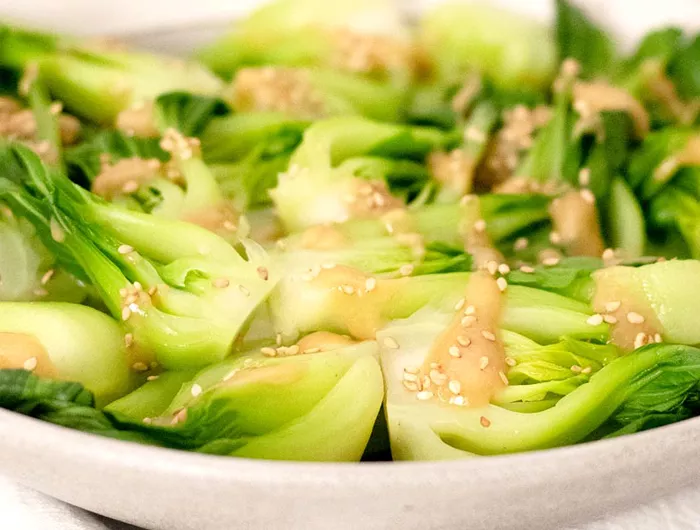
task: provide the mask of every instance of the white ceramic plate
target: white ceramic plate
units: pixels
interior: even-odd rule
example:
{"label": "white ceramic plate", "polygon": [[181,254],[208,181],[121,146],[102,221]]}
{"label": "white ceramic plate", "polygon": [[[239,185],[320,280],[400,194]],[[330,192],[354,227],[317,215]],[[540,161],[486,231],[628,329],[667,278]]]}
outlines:
{"label": "white ceramic plate", "polygon": [[[121,442],[77,432],[0,410],[0,470],[7,476],[51,496],[98,513],[146,528],[167,530],[280,528],[285,530],[346,529],[514,529],[542,530],[572,525],[677,492],[700,478],[700,418],[628,437],[541,452],[440,463],[309,464],[259,461],[200,455]],[[179,0],[123,0],[119,3],[84,0],[5,0],[0,7],[0,15],[39,26],[85,33],[103,33],[125,36],[137,45],[182,53],[211,38],[226,26],[226,21],[249,10],[257,0],[200,0],[196,3]],[[615,31],[627,46],[649,29],[674,22],[696,32],[700,27],[700,3],[696,0],[587,0],[588,11]],[[550,0],[497,0],[543,20],[553,15]],[[403,4],[415,14],[435,0],[414,0]]]}

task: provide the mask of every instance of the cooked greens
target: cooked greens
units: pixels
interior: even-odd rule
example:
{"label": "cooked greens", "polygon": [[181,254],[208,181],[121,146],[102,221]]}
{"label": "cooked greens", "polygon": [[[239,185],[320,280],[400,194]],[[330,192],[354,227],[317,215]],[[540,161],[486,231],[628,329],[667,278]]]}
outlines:
{"label": "cooked greens", "polygon": [[566,0],[558,0],[552,28],[485,4],[443,3],[409,26],[391,1],[272,0],[188,61],[6,25],[0,25],[0,407],[63,426],[117,439],[210,454],[300,461],[442,460],[544,449],[634,433],[700,415],[700,333],[695,311],[700,295],[699,39],[676,28],[654,29],[628,55],[618,48],[613,37]]}

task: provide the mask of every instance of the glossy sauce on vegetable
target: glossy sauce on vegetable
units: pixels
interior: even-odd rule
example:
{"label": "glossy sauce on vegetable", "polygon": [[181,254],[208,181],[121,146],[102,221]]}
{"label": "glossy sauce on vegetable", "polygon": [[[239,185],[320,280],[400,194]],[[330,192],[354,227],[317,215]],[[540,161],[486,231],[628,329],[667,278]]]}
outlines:
{"label": "glossy sauce on vegetable", "polygon": [[549,210],[553,224],[553,232],[559,235],[561,245],[565,247],[572,256],[599,256],[603,253],[605,246],[602,237],[595,200],[592,194],[573,190],[552,201]]}
{"label": "glossy sauce on vegetable", "polygon": [[0,332],[0,369],[27,369],[33,371],[37,376],[56,378],[58,377],[58,372],[55,366],[52,362],[45,348],[34,336],[22,333],[4,332]]}

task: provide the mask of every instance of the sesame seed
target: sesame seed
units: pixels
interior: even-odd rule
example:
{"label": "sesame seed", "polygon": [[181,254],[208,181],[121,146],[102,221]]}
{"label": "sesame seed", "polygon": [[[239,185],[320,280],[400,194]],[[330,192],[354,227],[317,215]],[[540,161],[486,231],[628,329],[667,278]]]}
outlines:
{"label": "sesame seed", "polygon": [[29,357],[31,358],[26,359],[23,364],[23,368],[28,371],[32,371],[37,367],[38,361],[36,357]]}
{"label": "sesame seed", "polygon": [[621,302],[619,301],[610,301],[605,304],[605,310],[608,312],[613,312],[618,310],[621,306]]}
{"label": "sesame seed", "polygon": [[46,285],[50,280],[54,274],[55,273],[54,269],[50,269],[43,275],[40,281],[41,285]]}
{"label": "sesame seed", "polygon": [[646,343],[647,338],[645,334],[646,333],[641,332],[636,335],[634,342],[634,348],[636,349],[641,347],[645,345]]}
{"label": "sesame seed", "polygon": [[470,315],[462,318],[460,322],[462,327],[469,327],[476,322],[476,317]]}
{"label": "sesame seed", "polygon": [[319,347],[312,347],[314,348],[309,348],[303,351],[303,353],[308,354],[317,353],[321,351],[321,348]]}
{"label": "sesame seed", "polygon": [[417,399],[423,401],[432,399],[434,396],[433,392],[424,390],[417,393],[416,396]]}
{"label": "sesame seed", "polygon": [[412,366],[407,366],[409,367],[404,367],[404,372],[413,374],[417,374],[421,371],[420,370],[418,367]]}
{"label": "sesame seed", "polygon": [[561,243],[562,241],[562,237],[558,232],[554,231],[551,231],[549,235],[549,239],[552,244],[557,245]]}
{"label": "sesame seed", "polygon": [[483,370],[488,366],[489,362],[489,358],[486,356],[482,356],[480,359],[480,361],[479,366],[481,370]]}
{"label": "sesame seed", "polygon": [[448,352],[450,356],[457,358],[460,358],[461,356],[460,350],[458,346],[454,345],[453,345],[448,348]]}
{"label": "sesame seed", "polygon": [[543,265],[548,266],[554,266],[558,264],[560,260],[559,258],[555,257],[550,257],[546,258],[542,261]]}
{"label": "sesame seed", "polygon": [[503,275],[505,275],[509,273],[511,269],[510,268],[507,264],[503,263],[498,266],[498,272]]}
{"label": "sesame seed", "polygon": [[506,375],[503,371],[499,371],[499,376],[502,382],[507,386],[509,385],[509,381]]}
{"label": "sesame seed", "polygon": [[457,395],[461,393],[461,384],[459,381],[455,380],[451,380],[448,384],[448,388],[453,394]]}
{"label": "sesame seed", "polygon": [[403,276],[409,276],[414,270],[414,266],[411,264],[403,264],[399,269],[399,273]]}
{"label": "sesame seed", "polygon": [[151,424],[153,422],[152,418],[148,417],[144,417],[142,421],[143,421],[144,424]]}
{"label": "sesame seed", "polygon": [[247,297],[250,296],[250,290],[248,289],[244,286],[239,284],[238,287],[239,291],[245,296]]}
{"label": "sesame seed", "polygon": [[498,263],[495,261],[491,260],[486,263],[486,268],[489,273],[489,274],[494,275],[497,273],[498,269]]}
{"label": "sesame seed", "polygon": [[269,273],[267,268],[261,266],[257,268],[257,272],[260,278],[266,281],[269,277]]}
{"label": "sesame seed", "polygon": [[450,397],[449,403],[452,404],[460,406],[464,406],[465,404],[465,398],[462,396],[455,396],[451,398]]}
{"label": "sesame seed", "polygon": [[515,366],[517,364],[515,359],[511,357],[506,357],[505,360],[506,365],[510,366],[511,367]]}
{"label": "sesame seed", "polygon": [[160,377],[157,375],[151,375],[146,378],[148,382],[153,381],[154,381],[158,379]]}
{"label": "sesame seed", "polygon": [[119,290],[119,296],[123,298],[127,296],[128,292],[126,288],[122,288],[120,289]]}
{"label": "sesame seed", "polygon": [[459,311],[465,306],[466,300],[463,298],[461,298],[456,304],[454,307],[455,312],[456,311]]}
{"label": "sesame seed", "polygon": [[407,380],[403,380],[402,383],[405,388],[410,391],[414,392],[419,390],[419,383],[417,382]]}
{"label": "sesame seed", "polygon": [[519,269],[521,272],[529,274],[535,272],[535,270],[533,267],[525,265],[522,265]]}
{"label": "sesame seed", "polygon": [[663,342],[662,336],[658,333],[657,332],[654,336],[654,338],[655,342],[659,343]]}
{"label": "sesame seed", "polygon": [[588,186],[590,183],[590,169],[588,168],[582,168],[579,172],[578,177],[578,181],[581,186]]}
{"label": "sesame seed", "polygon": [[474,229],[478,232],[483,232],[486,230],[487,224],[485,220],[483,219],[478,219],[474,224]]}
{"label": "sesame seed", "polygon": [[237,368],[235,369],[234,369],[229,372],[224,376],[222,381],[227,381],[234,377],[234,376],[241,370]]}
{"label": "sesame seed", "polygon": [[461,335],[457,337],[457,341],[460,345],[464,347],[468,347],[471,343],[471,340],[467,337]]}
{"label": "sesame seed", "polygon": [[590,204],[594,204],[596,200],[594,194],[588,189],[582,189],[581,191],[580,189],[580,194],[584,201]]}
{"label": "sesame seed", "polygon": [[212,281],[212,283],[213,287],[218,288],[224,288],[228,287],[230,283],[228,279],[224,278],[217,278]]}
{"label": "sesame seed", "polygon": [[236,231],[237,227],[235,223],[230,220],[224,220],[222,224],[223,228],[228,231],[232,232]]}
{"label": "sesame seed", "polygon": [[44,296],[48,295],[48,291],[46,289],[42,288],[37,288],[33,290],[33,294],[36,296]]}
{"label": "sesame seed", "polygon": [[275,348],[269,347],[264,347],[260,350],[263,355],[273,357],[277,355],[277,351]]}
{"label": "sesame seed", "polygon": [[604,321],[605,322],[609,324],[616,324],[618,321],[618,319],[612,315],[607,314],[602,316]]}
{"label": "sesame seed", "polygon": [[155,295],[158,289],[157,286],[153,286],[148,289],[148,295],[153,296]]}
{"label": "sesame seed", "polygon": [[492,342],[496,342],[496,336],[491,332],[487,330],[481,330],[481,335],[486,339]]}
{"label": "sesame seed", "polygon": [[588,318],[586,322],[590,325],[593,326],[597,326],[603,323],[603,319],[602,315],[598,314],[594,314]]}
{"label": "sesame seed", "polygon": [[134,337],[132,333],[126,333],[124,337],[124,341],[125,345],[127,348],[131,347],[134,341]]}
{"label": "sesame seed", "polygon": [[399,345],[397,341],[394,338],[390,337],[385,337],[383,340],[383,345],[388,348],[393,349],[399,349]]}
{"label": "sesame seed", "polygon": [[529,244],[529,240],[524,237],[520,237],[515,240],[513,247],[515,251],[518,251],[523,250],[527,248]]}
{"label": "sesame seed", "polygon": [[645,322],[645,318],[641,315],[639,313],[633,312],[628,312],[626,316],[627,319],[629,323],[636,324],[641,324]]}
{"label": "sesame seed", "polygon": [[134,251],[134,248],[129,245],[123,244],[118,247],[118,253],[122,255],[125,255],[130,253]]}
{"label": "sesame seed", "polygon": [[130,318],[131,314],[131,310],[129,307],[125,307],[122,309],[121,316],[121,317],[123,321],[127,321]]}
{"label": "sesame seed", "polygon": [[299,346],[295,344],[294,344],[287,349],[287,355],[295,355],[299,354],[300,350]]}
{"label": "sesame seed", "polygon": [[416,374],[409,373],[404,371],[403,376],[403,380],[406,381],[416,382],[419,381],[419,376]]}
{"label": "sesame seed", "polygon": [[504,292],[507,288],[508,284],[506,279],[503,277],[499,277],[496,281],[498,287],[501,292]]}
{"label": "sesame seed", "polygon": [[578,365],[572,365],[570,368],[571,371],[575,373],[579,373],[582,371],[582,367]]}
{"label": "sesame seed", "polygon": [[486,417],[482,416],[480,418],[480,424],[485,428],[486,428],[490,427],[491,423]]}
{"label": "sesame seed", "polygon": [[276,336],[276,342],[277,346],[283,345],[282,344],[282,335],[281,333],[277,333]]}
{"label": "sesame seed", "polygon": [[191,390],[191,394],[194,398],[195,397],[199,396],[202,392],[202,388],[198,383],[197,385],[196,383],[192,385]]}
{"label": "sesame seed", "polygon": [[476,309],[474,305],[470,305],[468,306],[467,306],[464,313],[466,314],[464,315],[473,315],[476,313]]}
{"label": "sesame seed", "polygon": [[615,258],[615,254],[614,250],[610,248],[606,248],[603,252],[602,255],[602,259],[606,261],[612,260]]}
{"label": "sesame seed", "polygon": [[342,285],[341,287],[341,291],[346,294],[350,295],[354,294],[355,290],[353,286],[349,285]]}
{"label": "sesame seed", "polygon": [[136,371],[143,372],[148,370],[148,366],[144,363],[142,362],[137,362],[132,365],[132,368]]}
{"label": "sesame seed", "polygon": [[581,373],[586,374],[587,374],[591,373],[592,369],[591,366],[587,366],[581,370]]}
{"label": "sesame seed", "polygon": [[371,277],[365,280],[365,288],[366,292],[370,292],[374,290],[375,289],[377,284],[377,280],[375,278]]}

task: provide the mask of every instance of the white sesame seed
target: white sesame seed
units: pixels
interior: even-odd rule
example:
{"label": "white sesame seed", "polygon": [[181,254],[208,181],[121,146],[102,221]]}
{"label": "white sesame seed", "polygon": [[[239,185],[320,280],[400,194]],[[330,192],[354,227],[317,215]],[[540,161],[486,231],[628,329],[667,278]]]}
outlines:
{"label": "white sesame seed", "polygon": [[128,292],[126,288],[122,288],[120,289],[119,290],[119,296],[123,298],[127,296]]}
{"label": "white sesame seed", "polygon": [[433,392],[424,390],[417,393],[416,396],[417,399],[423,401],[432,399],[434,396]]}
{"label": "white sesame seed", "polygon": [[144,417],[142,421],[143,421],[144,424],[152,424],[153,420],[152,418],[148,417]]}
{"label": "white sesame seed", "polygon": [[515,366],[517,364],[515,359],[511,357],[506,357],[505,360],[506,365],[510,366],[511,367]]}
{"label": "white sesame seed", "polygon": [[36,369],[38,362],[37,358],[35,357],[31,357],[27,359],[26,359],[23,364],[23,368],[28,371],[32,371]]}
{"label": "white sesame seed", "polygon": [[124,337],[124,341],[125,345],[127,348],[131,347],[134,341],[134,337],[132,333],[126,333]]}
{"label": "white sesame seed", "polygon": [[486,263],[486,268],[489,273],[489,274],[494,275],[497,273],[498,269],[498,263],[495,261],[491,260]]}
{"label": "white sesame seed", "polygon": [[603,251],[602,255],[602,259],[605,261],[609,261],[614,259],[615,257],[615,252],[612,248],[607,248]]}
{"label": "white sesame seed", "polygon": [[561,243],[562,241],[562,237],[558,232],[554,231],[551,231],[549,235],[549,239],[552,244],[557,245]]}
{"label": "white sesame seed", "polygon": [[498,266],[498,272],[503,275],[505,275],[509,273],[511,269],[510,268],[506,263],[503,263]]}
{"label": "white sesame seed", "polygon": [[586,322],[590,325],[593,326],[597,326],[603,323],[603,319],[602,315],[598,314],[594,314],[588,318]]}
{"label": "white sesame seed", "polygon": [[485,220],[483,219],[478,219],[474,224],[474,229],[478,232],[483,232],[486,230],[487,224]]}
{"label": "white sesame seed", "polygon": [[399,273],[403,276],[407,276],[411,275],[414,270],[414,266],[411,264],[403,264],[399,269]]}
{"label": "white sesame seed", "polygon": [[230,283],[228,279],[224,278],[217,278],[212,281],[212,285],[216,288],[224,288],[228,287]]}
{"label": "white sesame seed", "polygon": [[479,366],[481,370],[483,370],[488,366],[489,362],[489,358],[486,356],[482,356],[480,359],[480,361]]}
{"label": "white sesame seed", "polygon": [[469,327],[476,322],[476,317],[470,315],[462,318],[460,322],[462,327]]}
{"label": "white sesame seed", "polygon": [[192,385],[191,390],[191,394],[194,398],[195,397],[199,396],[202,392],[202,388],[198,383],[197,385],[196,383]]}
{"label": "white sesame seed", "polygon": [[419,376],[416,374],[409,373],[404,371],[403,376],[403,380],[408,381],[415,382],[419,381]]}
{"label": "white sesame seed", "polygon": [[592,373],[591,372],[592,370],[591,366],[586,366],[588,367],[582,368],[581,373],[586,374]]}
{"label": "white sesame seed", "polygon": [[584,189],[580,190],[581,197],[582,197],[584,201],[590,204],[594,204],[596,200],[594,194],[588,189]]}
{"label": "white sesame seed", "polygon": [[388,348],[393,349],[399,349],[399,345],[397,341],[394,338],[390,337],[385,337],[383,340],[383,345]]}
{"label": "white sesame seed", "polygon": [[353,286],[345,284],[347,285],[341,285],[341,291],[346,294],[351,295],[355,293],[355,290]]}
{"label": "white sesame seed", "polygon": [[501,292],[504,292],[507,288],[508,284],[506,279],[503,277],[499,277],[496,281],[498,287]]}
{"label": "white sesame seed", "polygon": [[460,345],[464,347],[468,347],[471,343],[471,340],[467,337],[461,335],[457,337],[457,341]]}
{"label": "white sesame seed", "polygon": [[269,347],[264,347],[260,350],[263,355],[273,357],[277,355],[277,351],[275,348]]}
{"label": "white sesame seed", "polygon": [[521,272],[529,274],[535,272],[535,270],[533,267],[525,265],[522,265],[519,269]]}
{"label": "white sesame seed", "polygon": [[132,368],[136,371],[143,372],[148,370],[148,366],[143,362],[135,362],[132,366]]}
{"label": "white sesame seed", "polygon": [[457,396],[451,397],[448,403],[460,406],[464,406],[465,404],[465,398],[462,396]]}
{"label": "white sesame seed", "polygon": [[482,336],[489,341],[494,342],[496,341],[496,337],[495,334],[487,330],[482,330],[481,333]]}
{"label": "white sesame seed", "polygon": [[654,335],[654,339],[656,343],[660,343],[663,342],[662,336],[658,333],[657,333]]}
{"label": "white sesame seed", "polygon": [[371,277],[365,280],[365,288],[366,292],[370,292],[374,290],[375,289],[377,284],[377,280],[375,278]]}
{"label": "white sesame seed", "polygon": [[570,368],[571,371],[575,373],[579,373],[582,371],[582,367],[578,365],[572,365]]}
{"label": "white sesame seed", "polygon": [[234,377],[240,370],[241,369],[236,368],[227,373],[223,378],[222,381],[227,381]]}
{"label": "white sesame seed", "polygon": [[645,334],[646,333],[641,332],[636,335],[634,342],[634,348],[636,349],[641,347],[645,345],[646,343],[647,338]]}
{"label": "white sesame seed", "polygon": [[602,316],[604,321],[605,322],[609,324],[616,324],[618,321],[618,319],[612,315],[607,314]]}
{"label": "white sesame seed", "polygon": [[448,384],[448,388],[453,394],[457,395],[461,393],[461,384],[459,381],[455,380],[451,380]]}
{"label": "white sesame seed", "polygon": [[154,381],[160,378],[159,377],[158,375],[151,375],[146,378],[148,382],[153,381]]}
{"label": "white sesame seed", "polygon": [[448,352],[450,356],[457,358],[461,357],[461,355],[459,347],[455,345],[453,345],[448,348]]}
{"label": "white sesame seed", "polygon": [[462,298],[455,304],[454,309],[455,311],[459,311],[465,306],[466,300],[463,298]]}
{"label": "white sesame seed", "polygon": [[418,374],[420,371],[421,370],[417,367],[413,366],[408,366],[403,368],[404,372],[414,374]]}
{"label": "white sesame seed", "polygon": [[411,381],[407,380],[403,380],[402,383],[405,388],[410,391],[414,392],[418,391],[420,387],[418,382]]}
{"label": "white sesame seed", "polygon": [[129,245],[123,244],[118,247],[118,253],[124,255],[128,254],[134,251],[134,248]]}
{"label": "white sesame seed", "polygon": [[509,381],[506,375],[503,371],[499,371],[499,376],[502,382],[507,386],[509,385]]}
{"label": "white sesame seed", "polygon": [[54,274],[55,273],[54,269],[50,269],[43,275],[40,281],[41,285],[46,285],[50,280]]}
{"label": "white sesame seed", "polygon": [[523,250],[527,248],[529,244],[529,240],[524,237],[520,237],[515,240],[513,247],[515,251],[518,251]]}
{"label": "white sesame seed", "polygon": [[579,172],[578,177],[578,181],[581,186],[588,186],[590,183],[590,169],[588,168],[582,168]]}
{"label": "white sesame seed", "polygon": [[131,316],[131,310],[129,307],[125,307],[122,309],[121,316],[121,317],[123,321],[127,321]]}
{"label": "white sesame seed", "polygon": [[618,310],[621,306],[621,302],[619,301],[610,301],[605,304],[605,310],[608,312],[613,312]]}
{"label": "white sesame seed", "polygon": [[645,318],[640,314],[635,312],[628,312],[626,316],[627,319],[629,323],[636,324],[641,324],[645,322]]}
{"label": "white sesame seed", "polygon": [[153,286],[148,289],[148,295],[153,296],[155,295],[158,290],[158,288],[157,286]]}
{"label": "white sesame seed", "polygon": [[470,305],[466,307],[464,312],[466,316],[467,315],[473,315],[476,313],[476,309],[474,305]]}
{"label": "white sesame seed", "polygon": [[556,257],[550,257],[546,258],[542,261],[543,265],[548,266],[553,266],[557,265],[560,261],[560,259]]}

